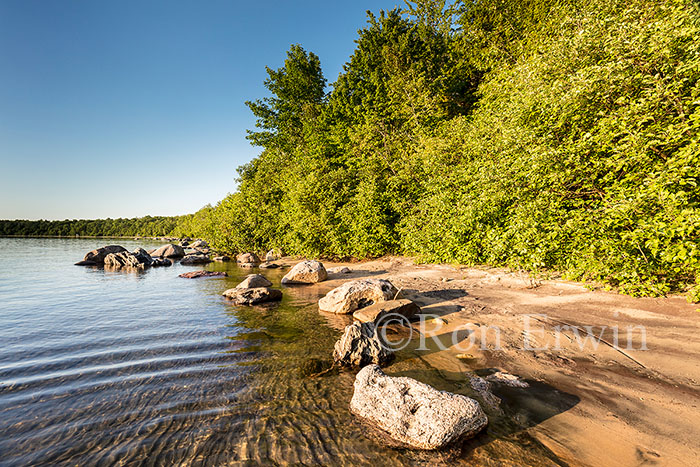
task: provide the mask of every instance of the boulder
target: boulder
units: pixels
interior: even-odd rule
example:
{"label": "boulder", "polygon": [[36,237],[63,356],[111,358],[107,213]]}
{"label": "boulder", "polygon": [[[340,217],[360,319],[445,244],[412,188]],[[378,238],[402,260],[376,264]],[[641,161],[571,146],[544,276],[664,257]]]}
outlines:
{"label": "boulder", "polygon": [[306,260],[295,265],[282,279],[282,284],[311,284],[323,281],[327,279],[327,271],[321,262],[312,260]]}
{"label": "boulder", "polygon": [[273,284],[263,276],[259,274],[250,274],[239,284],[235,287],[239,289],[246,288],[250,288],[269,287]]}
{"label": "boulder", "polygon": [[330,268],[326,271],[329,273],[338,274],[347,274],[352,272],[348,267],[342,266],[343,267],[338,267]]}
{"label": "boulder", "polygon": [[350,281],[332,290],[324,297],[319,300],[319,309],[328,312],[344,314],[352,313],[356,310],[366,307],[379,302],[391,300],[395,297],[398,292],[391,282],[383,279],[362,279],[360,280]]}
{"label": "boulder", "polygon": [[233,301],[234,304],[239,305],[253,305],[264,302],[281,300],[282,296],[282,292],[279,290],[266,287],[258,287],[256,288],[246,288],[248,289],[235,288],[226,290],[223,294],[227,298]]}
{"label": "boulder", "polygon": [[487,425],[488,419],[477,401],[465,396],[437,390],[430,386],[408,377],[393,377],[385,375],[378,365],[369,365],[358,372],[354,385],[354,392],[350,405],[351,412],[385,432],[393,439],[409,447],[431,450],[440,448],[455,440],[474,436]]}
{"label": "boulder", "polygon": [[265,256],[265,261],[273,261],[278,260],[284,256],[284,255],[281,249],[277,248],[272,248],[274,249],[269,250]]}
{"label": "boulder", "polygon": [[259,265],[259,268],[264,269],[273,269],[282,267],[278,264],[273,262],[266,262]]}
{"label": "boulder", "polygon": [[408,320],[421,312],[420,307],[412,301],[407,299],[399,299],[395,300],[381,301],[355,311],[353,314],[353,318],[361,322],[371,322],[378,323],[389,315],[400,315]]}
{"label": "boulder", "polygon": [[372,363],[377,364],[383,364],[392,360],[394,356],[393,351],[386,346],[377,333],[373,323],[354,323],[347,326],[343,335],[335,344],[333,355],[334,361],[344,366],[350,366],[361,367]]}
{"label": "boulder", "polygon": [[152,263],[151,266],[153,267],[170,266],[172,265],[172,261],[170,259],[164,258],[154,258]]}
{"label": "boulder", "polygon": [[153,260],[151,258],[144,250],[143,253],[138,251],[134,253],[130,253],[125,251],[126,252],[114,253],[108,254],[104,259],[104,267],[110,269],[144,269],[151,266]]}
{"label": "boulder", "polygon": [[151,254],[152,257],[181,257],[185,256],[184,250],[181,246],[174,244],[168,244],[160,247],[153,251]]}
{"label": "boulder", "polygon": [[209,248],[209,246],[207,242],[203,240],[199,240],[195,241],[189,245],[192,248]]}
{"label": "boulder", "polygon": [[220,262],[226,262],[230,261],[231,258],[229,256],[223,255],[221,256],[217,256],[213,258],[213,261]]}
{"label": "boulder", "polygon": [[195,254],[190,254],[192,255],[185,256],[180,262],[181,265],[189,265],[206,264],[212,262],[212,261],[209,257],[205,255]]}
{"label": "boulder", "polygon": [[85,255],[83,260],[75,264],[80,265],[102,265],[106,256],[113,253],[119,253],[128,251],[124,247],[117,245],[111,245],[93,250],[89,252]]}
{"label": "boulder", "polygon": [[260,263],[260,259],[259,258],[255,253],[249,253],[251,252],[247,253],[243,253],[239,254],[236,258],[237,263],[249,264],[255,264]]}
{"label": "boulder", "polygon": [[178,277],[191,279],[195,278],[212,277],[227,277],[227,272],[213,271],[199,270],[197,271],[193,271],[185,273],[179,275]]}

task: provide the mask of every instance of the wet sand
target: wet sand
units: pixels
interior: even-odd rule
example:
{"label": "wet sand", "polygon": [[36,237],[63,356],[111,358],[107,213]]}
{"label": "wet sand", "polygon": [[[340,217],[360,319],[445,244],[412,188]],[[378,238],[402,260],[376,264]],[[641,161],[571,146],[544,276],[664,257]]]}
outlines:
{"label": "wet sand", "polygon": [[[473,441],[461,458],[488,466],[489,451],[522,446],[523,452],[507,456],[514,459],[526,454],[528,441],[548,450],[553,464],[622,466],[639,465],[696,465],[700,456],[700,321],[699,305],[688,304],[683,297],[637,298],[586,288],[584,284],[557,280],[532,281],[525,275],[497,269],[466,268],[440,265],[418,265],[405,258],[386,258],[376,261],[356,263],[325,263],[326,267],[349,266],[352,274],[331,274],[328,281],[306,288],[309,294],[324,293],[348,280],[369,277],[390,279],[401,290],[400,295],[418,302],[425,314],[437,315],[441,319],[414,323],[413,358],[385,368],[388,374],[408,374],[432,385],[448,380],[469,393],[468,373],[487,374],[498,369],[517,375],[531,384],[528,390],[498,388],[496,393],[502,400],[501,409],[490,409],[490,419],[502,417],[498,426]],[[616,329],[618,349],[586,339],[586,327],[613,345]],[[339,330],[348,322],[347,317],[321,313]],[[293,265],[297,260],[286,258],[282,262]],[[557,332],[556,326],[573,326]],[[476,343],[469,347],[470,338]]]}

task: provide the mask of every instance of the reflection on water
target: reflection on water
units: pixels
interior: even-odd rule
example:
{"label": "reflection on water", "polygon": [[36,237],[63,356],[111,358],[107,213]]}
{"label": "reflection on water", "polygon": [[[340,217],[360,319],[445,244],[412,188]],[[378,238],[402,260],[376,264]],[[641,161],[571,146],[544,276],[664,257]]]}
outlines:
{"label": "reflection on water", "polygon": [[[228,278],[185,280],[176,275],[199,267],[172,266],[135,274],[72,266],[87,251],[104,244],[100,240],[0,239],[0,434],[0,463],[11,465],[44,464],[133,464],[145,462],[160,464],[362,464],[389,465],[459,463],[490,465],[553,465],[558,459],[522,430],[539,422],[540,408],[524,414],[520,403],[505,409],[512,417],[493,418],[488,432],[467,443],[442,452],[430,453],[391,449],[350,415],[348,408],[353,388],[354,372],[336,371],[317,378],[307,376],[329,366],[333,345],[348,318],[319,313],[314,304],[320,295],[315,287],[286,288],[283,302],[260,307],[233,307],[219,295],[251,272],[226,263],[209,264],[207,269],[228,271]],[[416,353],[406,349],[386,373],[411,376],[442,389],[470,394],[465,376],[431,368]],[[261,270],[278,288],[283,270]],[[128,249],[148,245],[143,242],[118,241]],[[548,397],[549,388],[535,388],[542,393],[532,400]],[[527,400],[517,393],[503,396],[507,400]],[[555,407],[544,419],[569,407]]]}

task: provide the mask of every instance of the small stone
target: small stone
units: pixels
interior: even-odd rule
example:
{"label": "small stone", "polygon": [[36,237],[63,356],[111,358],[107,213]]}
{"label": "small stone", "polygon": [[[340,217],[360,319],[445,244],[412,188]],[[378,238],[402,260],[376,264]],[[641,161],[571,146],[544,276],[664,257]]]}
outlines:
{"label": "small stone", "polygon": [[321,262],[312,260],[306,260],[297,264],[282,278],[282,284],[311,284],[320,282],[327,279],[327,271]]}
{"label": "small stone", "polygon": [[251,252],[247,253],[244,253],[240,254],[236,257],[236,261],[239,263],[248,264],[255,264],[260,263],[260,259],[259,258],[255,253],[249,253]]}
{"label": "small stone", "polygon": [[339,274],[348,274],[352,272],[348,267],[343,266],[341,267],[334,267],[327,270],[328,273]]}
{"label": "small stone", "polygon": [[188,265],[207,264],[213,261],[206,255],[193,254],[184,257],[180,262],[181,265]]}

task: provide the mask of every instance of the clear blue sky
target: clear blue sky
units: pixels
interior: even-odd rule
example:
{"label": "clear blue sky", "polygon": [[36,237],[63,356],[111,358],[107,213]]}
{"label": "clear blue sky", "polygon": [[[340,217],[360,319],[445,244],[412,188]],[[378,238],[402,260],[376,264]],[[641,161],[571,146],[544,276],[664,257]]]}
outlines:
{"label": "clear blue sky", "polygon": [[0,219],[47,219],[123,217],[184,214],[216,201],[235,190],[235,168],[253,158],[260,149],[249,146],[244,132],[255,123],[244,101],[265,96],[265,66],[279,68],[290,45],[297,42],[320,57],[326,78],[332,83],[353,51],[358,29],[366,24],[366,9],[375,12],[403,4],[402,0],[299,1],[169,0],[153,1],[43,0],[0,0]]}

